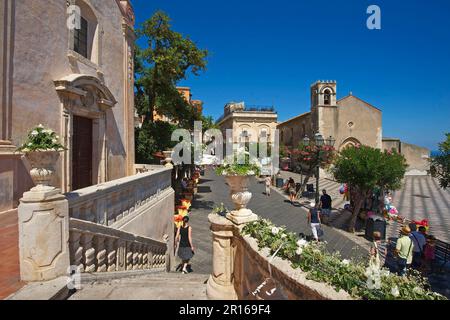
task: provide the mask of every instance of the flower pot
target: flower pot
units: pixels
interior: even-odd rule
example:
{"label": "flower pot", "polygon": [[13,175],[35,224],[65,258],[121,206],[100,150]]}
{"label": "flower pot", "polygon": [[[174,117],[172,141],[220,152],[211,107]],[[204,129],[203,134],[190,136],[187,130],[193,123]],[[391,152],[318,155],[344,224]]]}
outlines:
{"label": "flower pot", "polygon": [[230,187],[230,195],[233,202],[235,206],[235,210],[231,212],[231,216],[242,218],[253,216],[253,212],[246,207],[252,198],[252,193],[248,191],[248,188],[250,180],[250,176],[225,176],[226,181]]}
{"label": "flower pot", "polygon": [[37,185],[30,191],[51,191],[57,189],[53,186],[51,186],[51,182],[54,176],[55,172],[55,166],[60,156],[60,152],[56,151],[35,151],[26,153],[26,156],[32,168],[30,172],[33,182]]}

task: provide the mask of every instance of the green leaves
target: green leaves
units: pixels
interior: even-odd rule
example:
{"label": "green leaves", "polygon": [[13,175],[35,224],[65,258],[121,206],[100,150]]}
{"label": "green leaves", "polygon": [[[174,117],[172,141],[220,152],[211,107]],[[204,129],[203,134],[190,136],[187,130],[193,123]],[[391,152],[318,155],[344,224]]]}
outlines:
{"label": "green leaves", "polygon": [[153,121],[154,111],[180,123],[183,128],[187,128],[192,125],[193,120],[198,120],[200,115],[196,115],[192,107],[180,94],[176,88],[178,82],[187,78],[189,72],[197,76],[202,71],[206,70],[208,52],[198,48],[192,40],[173,30],[168,16],[163,11],[158,11],[151,18],[144,22],[137,31],[138,35],[148,43],[144,48],[136,48],[136,94],[137,108],[140,115],[144,115],[147,121]]}
{"label": "green leaves", "polygon": [[447,189],[450,185],[450,133],[446,133],[447,140],[441,143],[439,147],[440,154],[432,158],[430,171],[431,175],[439,180],[440,185],[443,189]]}
{"label": "green leaves", "polygon": [[52,130],[46,128],[40,124],[40,125],[31,130],[28,135],[26,140],[22,146],[17,149],[19,151],[27,153],[27,152],[40,151],[62,151],[66,150],[63,145],[59,143],[60,137]]}
{"label": "green leaves", "polygon": [[[260,249],[269,248],[273,255],[284,242],[282,249],[278,252],[277,257],[290,261],[293,268],[298,268],[307,273],[308,279],[329,284],[337,290],[343,289],[356,299],[375,300],[446,300],[446,298],[427,289],[429,287],[427,281],[421,277],[419,273],[412,273],[407,277],[401,277],[390,273],[386,270],[381,269],[381,288],[369,289],[366,275],[367,263],[363,262],[343,260],[339,253],[328,253],[324,243],[314,243],[302,244],[295,233],[288,233],[284,227],[278,228],[271,222],[267,220],[259,220],[244,226],[242,233],[256,239]],[[391,293],[394,287],[398,288],[399,295],[395,296]],[[301,246],[301,254],[297,254],[297,250]]]}

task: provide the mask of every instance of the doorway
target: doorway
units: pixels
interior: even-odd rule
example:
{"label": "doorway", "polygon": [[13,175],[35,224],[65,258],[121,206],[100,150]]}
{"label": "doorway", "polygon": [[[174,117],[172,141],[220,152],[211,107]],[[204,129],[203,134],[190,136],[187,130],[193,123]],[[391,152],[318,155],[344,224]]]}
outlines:
{"label": "doorway", "polygon": [[73,131],[72,144],[73,148],[72,159],[72,190],[76,190],[88,187],[93,185],[92,181],[93,155],[93,123],[92,119],[77,116],[73,116]]}

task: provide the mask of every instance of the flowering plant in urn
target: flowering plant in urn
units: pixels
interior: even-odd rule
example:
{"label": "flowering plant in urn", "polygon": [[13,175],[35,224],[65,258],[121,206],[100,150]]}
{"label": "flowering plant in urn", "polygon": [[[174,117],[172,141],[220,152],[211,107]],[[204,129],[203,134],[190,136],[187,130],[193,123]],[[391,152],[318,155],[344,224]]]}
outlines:
{"label": "flowering plant in urn", "polygon": [[55,188],[49,185],[54,175],[55,170],[54,168],[60,154],[60,152],[66,150],[63,145],[59,143],[59,137],[53,130],[46,128],[41,124],[40,125],[32,129],[29,133],[26,140],[22,146],[18,148],[18,151],[25,153],[27,158],[29,161],[32,168],[30,175],[37,186],[31,190],[34,191],[48,191],[55,190]]}
{"label": "flowering plant in urn", "polygon": [[252,194],[249,190],[250,177],[260,174],[261,166],[257,159],[253,159],[245,149],[239,149],[236,154],[226,159],[222,165],[215,171],[219,175],[225,176],[226,181],[230,188],[230,196],[236,208],[227,216],[234,221],[240,223],[246,221],[255,217],[254,213],[251,210],[247,209],[247,205],[252,198]]}

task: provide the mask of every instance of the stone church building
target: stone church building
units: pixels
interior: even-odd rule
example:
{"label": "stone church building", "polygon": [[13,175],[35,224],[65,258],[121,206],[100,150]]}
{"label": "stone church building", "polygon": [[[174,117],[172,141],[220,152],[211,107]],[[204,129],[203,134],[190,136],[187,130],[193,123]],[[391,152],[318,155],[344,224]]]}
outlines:
{"label": "stone church building", "polygon": [[318,81],[311,86],[311,111],[278,124],[280,132],[280,144],[289,147],[296,147],[302,142],[305,136],[312,138],[316,133],[320,133],[325,138],[332,136],[336,141],[335,147],[339,151],[350,145],[360,144],[381,149],[390,149],[394,148],[405,156],[409,166],[408,174],[421,175],[426,174],[429,167],[428,160],[430,153],[428,149],[405,143],[398,139],[384,138],[382,126],[382,111],[376,107],[351,94],[338,100],[337,95],[337,81]]}
{"label": "stone church building", "polygon": [[32,187],[28,163],[22,155],[15,153],[16,147],[22,144],[31,128],[41,124],[56,131],[67,151],[61,153],[54,185],[67,192],[102,183],[134,174],[134,112],[133,69],[134,15],[130,0],[1,0],[0,5],[1,29],[0,42],[0,213],[16,207],[21,196]]}

